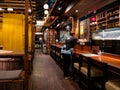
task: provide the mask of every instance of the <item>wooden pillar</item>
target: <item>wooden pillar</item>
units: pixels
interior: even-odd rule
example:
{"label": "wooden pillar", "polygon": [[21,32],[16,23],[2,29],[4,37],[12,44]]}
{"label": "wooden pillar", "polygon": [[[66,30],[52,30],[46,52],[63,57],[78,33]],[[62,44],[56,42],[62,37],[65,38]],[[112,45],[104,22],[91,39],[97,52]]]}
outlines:
{"label": "wooden pillar", "polygon": [[78,21],[78,38],[80,38],[80,21]]}
{"label": "wooden pillar", "polygon": [[77,21],[75,17],[72,17],[72,32],[75,32],[76,27],[76,23]]}
{"label": "wooden pillar", "polygon": [[24,90],[28,90],[28,8],[29,0],[25,0],[25,45],[24,49],[25,55],[24,63],[25,77],[24,86]]}
{"label": "wooden pillar", "polygon": [[[31,41],[32,39],[31,44],[31,49],[32,55],[34,54],[35,50],[35,24],[32,22],[35,20],[33,11],[32,6],[32,1],[31,4],[31,9],[32,13],[31,11],[32,15],[31,23],[30,23],[32,27],[31,28],[32,32],[31,30]],[[32,56],[32,57],[33,57],[34,56]]]}
{"label": "wooden pillar", "polygon": [[[32,38],[31,36],[32,40],[32,54],[34,54],[35,50],[35,28],[36,30],[35,24],[32,23]],[[35,15],[32,15],[32,19],[33,21],[33,16]]]}

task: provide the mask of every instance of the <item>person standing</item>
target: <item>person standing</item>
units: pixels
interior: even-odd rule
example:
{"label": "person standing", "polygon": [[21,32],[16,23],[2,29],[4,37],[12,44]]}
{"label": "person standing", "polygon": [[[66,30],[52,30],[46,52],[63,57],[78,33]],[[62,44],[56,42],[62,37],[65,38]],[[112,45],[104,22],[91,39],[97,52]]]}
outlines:
{"label": "person standing", "polygon": [[70,33],[70,37],[68,37],[65,41],[65,43],[61,50],[61,52],[63,56],[64,66],[63,64],[64,74],[65,79],[69,79],[71,77],[72,67],[72,59],[71,61],[72,55],[72,51],[74,46],[77,41],[77,38],[75,37],[75,33]]}

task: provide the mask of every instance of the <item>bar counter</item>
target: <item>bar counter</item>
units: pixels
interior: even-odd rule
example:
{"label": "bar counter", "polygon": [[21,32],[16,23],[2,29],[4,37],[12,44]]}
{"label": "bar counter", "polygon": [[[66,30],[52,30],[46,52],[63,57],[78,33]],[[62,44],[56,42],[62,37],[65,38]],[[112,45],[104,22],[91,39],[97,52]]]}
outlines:
{"label": "bar counter", "polygon": [[[95,81],[94,77],[93,79],[91,73],[93,73],[92,70],[93,67],[99,70],[95,71],[94,70],[94,75],[98,75],[97,74],[98,71],[103,72],[103,76],[98,79],[98,80],[97,82],[97,78],[95,83],[97,83],[95,87],[96,88],[95,90],[98,88],[101,90],[105,90],[106,88],[106,83],[111,80],[119,80],[120,78],[120,56],[118,55],[116,55],[108,53],[103,53],[99,55],[97,54],[92,53],[92,50],[82,50],[74,48],[72,52],[74,59],[72,59],[73,63],[73,71],[75,67],[76,71],[78,68],[78,71],[76,72],[81,73],[77,76],[81,79],[79,79],[79,84],[80,82],[81,87],[85,87],[90,89],[91,90],[94,90],[89,88],[91,87],[90,86],[92,85],[92,80]],[[85,77],[83,80],[83,72],[85,76],[86,74],[87,76],[86,80],[87,81],[85,82]],[[75,61],[77,60],[75,60],[76,58],[74,57],[77,57],[78,61],[77,64],[78,62],[78,66]],[[87,64],[87,67],[85,67],[81,65],[83,64],[82,63]],[[87,68],[87,74],[84,73],[86,73],[85,71]],[[98,82],[99,83],[99,84],[97,87]],[[86,83],[86,82],[89,82],[90,83]],[[82,66],[82,69],[81,68]],[[84,70],[83,68],[84,67]],[[100,73],[99,74],[100,76]]]}
{"label": "bar counter", "polygon": [[58,48],[62,48],[64,44],[52,44],[52,46],[54,46]]}
{"label": "bar counter", "polygon": [[92,59],[102,63],[107,63],[109,65],[117,68],[120,69],[120,58],[116,57],[113,58],[113,57],[108,56],[104,54],[101,54],[101,55],[90,57]]}
{"label": "bar counter", "polygon": [[62,43],[58,43],[56,44],[52,44],[50,48],[50,55],[58,64],[62,69],[63,67],[63,58],[61,52],[61,48],[62,48],[64,44]]}
{"label": "bar counter", "polygon": [[[107,68],[106,69],[116,73],[119,74],[120,74],[120,56],[118,55],[111,54],[107,53],[103,53],[100,55],[96,55],[98,54],[93,55],[92,50],[91,50],[89,46],[83,48],[82,46],[82,49],[80,45],[79,47],[78,45],[74,47],[72,52],[73,56],[78,57],[81,55],[88,59],[89,59],[93,62],[96,62],[98,64],[103,64],[103,63],[107,64]],[[62,44],[53,44],[52,46],[51,44],[51,49],[52,49],[51,53],[54,58],[54,59],[61,58],[61,57],[62,56],[58,55],[62,53],[60,52],[63,45],[64,44],[60,45]],[[86,56],[84,55],[87,54],[92,54],[92,55]]]}
{"label": "bar counter", "polygon": [[[72,53],[78,56],[81,55],[91,60],[93,61],[91,62],[95,62],[95,61],[102,64],[102,63],[106,63],[108,67],[113,68],[116,68],[120,75],[120,56],[115,55],[106,53],[100,54],[102,55],[96,55],[98,54],[94,55],[88,55],[87,57],[87,54],[92,54],[91,51],[87,51],[79,50],[76,49],[72,51]],[[86,55],[85,56],[85,54],[86,54]],[[114,69],[114,70],[115,70],[116,69]]]}

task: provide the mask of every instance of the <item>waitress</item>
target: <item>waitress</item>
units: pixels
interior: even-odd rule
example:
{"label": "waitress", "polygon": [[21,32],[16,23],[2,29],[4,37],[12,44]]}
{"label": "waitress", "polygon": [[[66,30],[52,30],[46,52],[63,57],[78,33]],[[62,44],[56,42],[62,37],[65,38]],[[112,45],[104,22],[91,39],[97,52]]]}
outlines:
{"label": "waitress", "polygon": [[70,37],[66,39],[64,46],[62,47],[61,52],[63,56],[64,66],[63,64],[64,70],[64,75],[65,79],[69,79],[71,77],[72,67],[72,59],[71,61],[72,55],[72,51],[74,46],[77,41],[77,38],[75,37],[75,33],[70,33]]}

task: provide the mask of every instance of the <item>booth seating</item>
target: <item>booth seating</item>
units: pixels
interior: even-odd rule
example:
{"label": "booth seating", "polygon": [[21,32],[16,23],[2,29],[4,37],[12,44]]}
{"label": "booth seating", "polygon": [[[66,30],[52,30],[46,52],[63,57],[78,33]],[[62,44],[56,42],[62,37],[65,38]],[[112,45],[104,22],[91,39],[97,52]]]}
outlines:
{"label": "booth seating", "polygon": [[0,71],[0,80],[8,80],[13,79],[11,80],[18,79],[19,78],[21,73],[22,73],[22,70],[10,70],[8,71]]}
{"label": "booth seating", "polygon": [[22,60],[19,58],[0,58],[0,71],[14,70],[17,70],[23,68],[21,65],[22,64]]}
{"label": "booth seating", "polygon": [[0,71],[0,90],[24,90],[24,85],[23,87],[24,83],[24,72],[21,70],[11,70],[9,71]]}
{"label": "booth seating", "polygon": [[24,83],[24,76],[23,65],[22,64],[24,63],[20,63],[23,61],[19,58],[0,58],[0,65],[1,63],[0,70],[0,90],[24,90],[24,85],[23,87]]}

